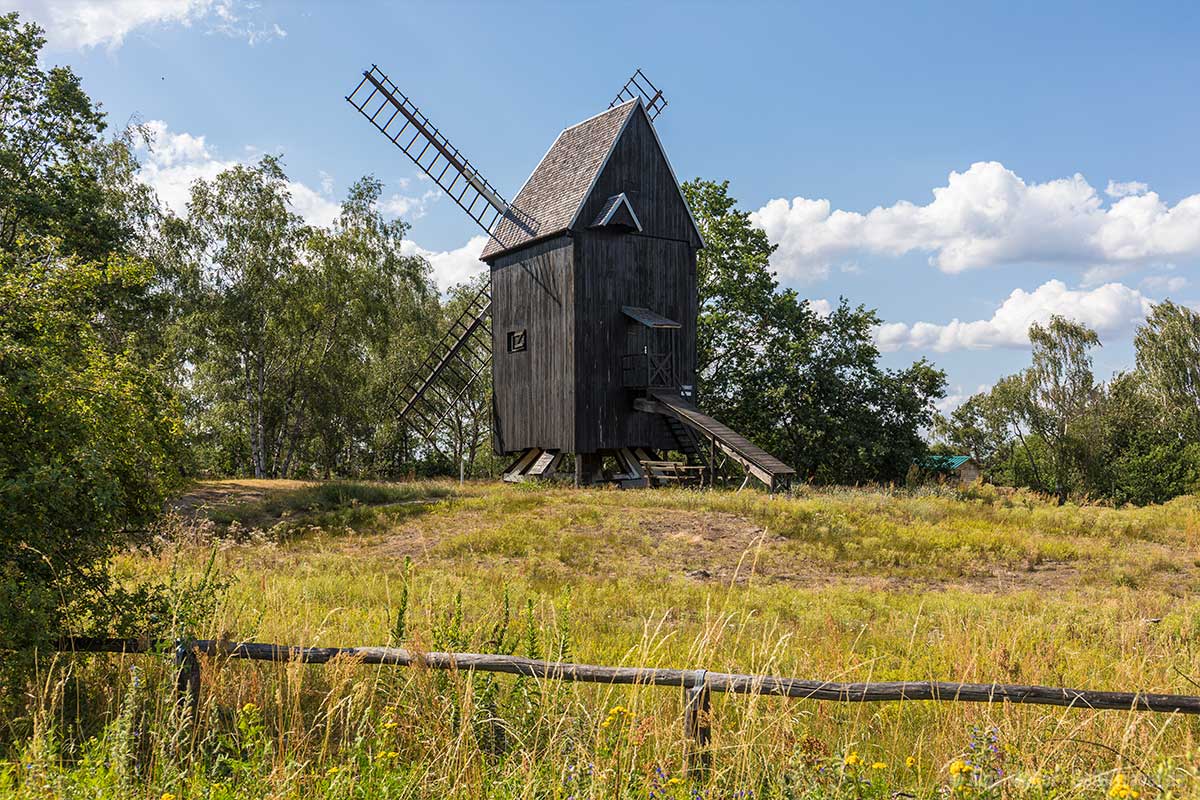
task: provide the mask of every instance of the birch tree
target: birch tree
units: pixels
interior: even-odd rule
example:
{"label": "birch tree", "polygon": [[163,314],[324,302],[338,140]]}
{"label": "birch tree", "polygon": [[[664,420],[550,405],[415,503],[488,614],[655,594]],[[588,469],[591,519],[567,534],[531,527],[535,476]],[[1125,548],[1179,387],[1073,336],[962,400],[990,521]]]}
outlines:
{"label": "birch tree", "polygon": [[1167,301],[1154,306],[1145,323],[1136,333],[1135,340],[1137,366],[1166,415],[1165,423],[1177,426],[1178,430],[1193,441],[1200,440],[1200,314],[1190,308]]}

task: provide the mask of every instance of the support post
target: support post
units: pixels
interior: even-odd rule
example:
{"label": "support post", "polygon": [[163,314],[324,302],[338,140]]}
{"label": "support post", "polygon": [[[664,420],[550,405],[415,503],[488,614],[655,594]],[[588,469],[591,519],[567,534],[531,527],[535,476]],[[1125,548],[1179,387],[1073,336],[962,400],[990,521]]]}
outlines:
{"label": "support post", "polygon": [[195,649],[188,640],[179,639],[175,642],[174,662],[177,669],[176,684],[176,707],[181,712],[188,711],[190,720],[194,722],[198,712],[201,677],[200,665]]}
{"label": "support post", "polygon": [[707,681],[707,670],[696,670],[691,672],[685,691],[684,734],[688,741],[685,762],[687,771],[691,774],[702,773],[711,767],[711,753],[709,746],[711,735],[711,696]]}
{"label": "support post", "polygon": [[576,475],[576,487],[595,485],[603,481],[603,458],[601,453],[575,453]]}

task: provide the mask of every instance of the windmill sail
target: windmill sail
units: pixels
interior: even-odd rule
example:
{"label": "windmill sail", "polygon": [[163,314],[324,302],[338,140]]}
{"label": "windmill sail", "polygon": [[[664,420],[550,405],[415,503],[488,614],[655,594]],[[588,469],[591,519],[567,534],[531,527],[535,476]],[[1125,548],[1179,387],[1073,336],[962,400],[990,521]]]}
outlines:
{"label": "windmill sail", "polygon": [[416,164],[486,232],[490,235],[497,222],[506,216],[515,219],[520,217],[509,204],[469,161],[377,66],[372,65],[353,92],[345,98],[352,105]]}
{"label": "windmill sail", "polygon": [[655,120],[668,104],[661,90],[656,87],[645,75],[639,67],[608,106],[611,108],[633,99],[637,98],[641,99],[651,121]]}
{"label": "windmill sail", "polygon": [[[500,220],[509,219],[527,229],[531,228],[490,183],[385,74],[374,64],[346,100],[435,182],[478,225],[490,236]],[[469,390],[488,371],[491,359],[490,288],[485,285],[453,322],[397,396],[400,423],[421,434],[436,450],[439,431],[465,400]]]}
{"label": "windmill sail", "polygon": [[436,435],[449,416],[466,397],[469,390],[490,368],[492,340],[490,325],[491,301],[486,284],[466,306],[430,352],[399,395],[405,401],[399,412],[400,421],[418,432],[437,449]]}

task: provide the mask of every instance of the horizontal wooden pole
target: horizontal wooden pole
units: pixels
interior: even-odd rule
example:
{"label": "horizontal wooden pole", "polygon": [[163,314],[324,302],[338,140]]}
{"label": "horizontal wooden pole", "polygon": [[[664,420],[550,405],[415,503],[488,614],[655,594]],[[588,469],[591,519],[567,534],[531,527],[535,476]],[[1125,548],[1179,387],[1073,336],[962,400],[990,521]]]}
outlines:
{"label": "horizontal wooden pole", "polygon": [[[267,643],[197,640],[189,646],[208,655],[261,661],[324,664],[336,658],[350,658],[365,664],[420,667],[435,669],[495,672],[566,681],[634,685],[708,687],[709,691],[784,696],[795,698],[847,702],[924,701],[1038,704],[1089,709],[1200,714],[1200,697],[1157,693],[1096,691],[1044,686],[918,681],[849,683],[693,670],[616,667],[545,661],[506,655],[439,652],[424,653],[391,647],[297,647]],[[157,642],[131,639],[76,639],[61,642],[60,650],[86,652],[144,652],[157,649]]]}

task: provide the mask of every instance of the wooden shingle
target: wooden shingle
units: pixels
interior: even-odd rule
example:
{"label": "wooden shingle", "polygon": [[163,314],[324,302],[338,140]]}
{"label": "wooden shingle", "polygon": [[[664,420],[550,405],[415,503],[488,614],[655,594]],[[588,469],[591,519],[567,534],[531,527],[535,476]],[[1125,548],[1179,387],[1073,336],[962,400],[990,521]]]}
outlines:
{"label": "wooden shingle", "polygon": [[612,149],[617,138],[637,106],[638,100],[631,100],[562,131],[513,201],[514,215],[525,222],[506,217],[500,221],[481,256],[482,260],[488,261],[505,252],[533,241],[555,235],[568,228]]}

